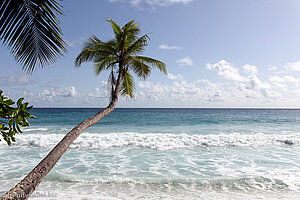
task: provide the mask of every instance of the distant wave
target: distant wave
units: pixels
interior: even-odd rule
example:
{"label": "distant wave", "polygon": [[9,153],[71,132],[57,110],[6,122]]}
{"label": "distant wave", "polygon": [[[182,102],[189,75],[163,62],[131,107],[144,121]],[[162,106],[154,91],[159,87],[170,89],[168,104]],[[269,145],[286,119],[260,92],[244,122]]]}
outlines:
{"label": "distant wave", "polygon": [[[168,133],[146,133],[125,132],[121,133],[107,133],[103,134],[91,133],[83,133],[71,146],[71,148],[91,148],[100,149],[116,147],[124,147],[145,148],[159,150],[167,150],[184,148],[203,147],[228,147],[232,146],[241,147],[278,146],[300,146],[300,134],[286,134],[288,135],[276,134],[270,135],[259,133],[261,134],[249,134],[245,135],[236,133],[232,134],[204,135],[174,134]],[[64,136],[63,134],[19,134],[16,138],[17,142],[13,145],[29,145],[41,147],[52,147],[58,143]],[[4,144],[3,140],[1,143]]]}
{"label": "distant wave", "polygon": [[47,128],[25,128],[21,131],[25,132],[36,131],[46,131],[49,129]]}
{"label": "distant wave", "polygon": [[46,178],[46,180],[51,181],[65,182],[82,183],[88,183],[99,184],[103,183],[108,184],[133,184],[141,186],[142,185],[168,185],[171,187],[182,186],[182,184],[191,186],[194,188],[209,190],[238,190],[243,191],[262,190],[273,191],[288,190],[299,191],[299,186],[295,187],[294,183],[287,180],[283,180],[272,178],[268,178],[261,176],[250,177],[240,178],[213,178],[205,179],[189,178],[185,177],[181,179],[175,178],[176,179],[168,178],[169,179],[163,178],[139,177],[131,177],[109,176],[88,176],[72,175],[68,175],[55,171],[49,174]]}

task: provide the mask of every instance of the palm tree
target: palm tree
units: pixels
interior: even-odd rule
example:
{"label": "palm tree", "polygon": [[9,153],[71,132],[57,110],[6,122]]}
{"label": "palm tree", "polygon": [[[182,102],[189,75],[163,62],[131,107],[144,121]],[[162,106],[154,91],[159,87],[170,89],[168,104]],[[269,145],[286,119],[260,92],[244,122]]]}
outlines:
{"label": "palm tree", "polygon": [[0,39],[4,45],[8,46],[17,61],[23,65],[23,69],[29,73],[32,73],[36,66],[44,67],[44,66],[52,63],[67,50],[65,48],[66,43],[62,39],[62,33],[59,24],[60,22],[56,15],[62,15],[61,5],[54,0],[0,0]]}
{"label": "palm tree", "polygon": [[137,24],[135,24],[133,19],[124,26],[122,28],[112,20],[108,19],[114,31],[115,38],[106,42],[103,42],[95,36],[89,38],[75,62],[76,66],[80,66],[82,62],[90,61],[95,63],[95,70],[97,75],[104,70],[110,70],[109,83],[111,95],[110,102],[108,106],[90,118],[85,120],[72,129],[54,148],[27,176],[0,199],[10,199],[10,197],[23,197],[20,199],[27,199],[29,196],[58,161],[77,137],[85,130],[99,121],[104,117],[113,111],[118,101],[119,94],[133,98],[134,96],[134,85],[133,76],[129,73],[132,72],[143,79],[149,76],[152,68],[156,67],[162,72],[166,74],[166,67],[164,63],[155,59],[143,56],[138,56],[138,54],[143,52],[145,48],[148,44],[147,41],[149,38],[147,34],[140,37],[138,37],[140,30]]}

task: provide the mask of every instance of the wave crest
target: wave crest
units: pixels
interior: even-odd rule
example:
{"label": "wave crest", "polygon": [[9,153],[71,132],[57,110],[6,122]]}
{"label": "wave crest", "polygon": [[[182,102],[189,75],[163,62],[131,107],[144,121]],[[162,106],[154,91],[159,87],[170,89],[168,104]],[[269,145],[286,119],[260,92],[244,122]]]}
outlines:
{"label": "wave crest", "polygon": [[[83,133],[71,146],[71,148],[92,148],[101,149],[115,147],[127,147],[146,148],[160,150],[165,150],[185,148],[190,148],[202,146],[207,147],[226,147],[230,146],[245,147],[272,146],[300,146],[300,135],[295,134],[283,135],[275,134],[277,135],[255,134],[249,134],[245,135],[236,133],[232,134],[224,134],[196,135],[182,134],[160,133],[146,133],[125,132],[121,133],[107,133],[103,134],[91,133]],[[57,144],[64,136],[63,134],[21,134],[17,136],[17,141],[14,145],[29,145],[41,147],[51,147]]]}

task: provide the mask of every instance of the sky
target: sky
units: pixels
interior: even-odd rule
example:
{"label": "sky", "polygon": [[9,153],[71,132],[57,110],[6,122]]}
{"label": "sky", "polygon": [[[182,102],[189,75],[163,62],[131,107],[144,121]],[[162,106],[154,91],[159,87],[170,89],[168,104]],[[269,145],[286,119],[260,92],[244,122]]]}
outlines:
{"label": "sky", "polygon": [[144,54],[162,61],[166,63],[168,75],[164,75],[154,68],[149,79],[143,80],[135,77],[135,99],[121,97],[117,107],[145,108],[164,107],[183,108],[188,107],[211,108],[227,107],[242,108],[300,108],[300,0],[90,0],[86,1],[78,0],[62,0],[64,15],[60,17],[63,36],[68,45],[66,54],[55,63],[44,68],[37,68],[31,76],[23,72],[20,64],[16,63],[8,48],[0,45],[0,89],[4,91],[4,95],[16,100],[21,97],[35,107],[104,107],[108,105],[109,99],[106,87],[108,76],[106,72],[96,77],[93,68],[93,63],[84,63],[80,68],[75,68],[74,62],[87,38],[94,35],[105,41],[113,38],[113,33],[110,25],[106,20],[110,18],[122,26],[132,19],[141,27],[141,34],[149,33],[151,39]]}

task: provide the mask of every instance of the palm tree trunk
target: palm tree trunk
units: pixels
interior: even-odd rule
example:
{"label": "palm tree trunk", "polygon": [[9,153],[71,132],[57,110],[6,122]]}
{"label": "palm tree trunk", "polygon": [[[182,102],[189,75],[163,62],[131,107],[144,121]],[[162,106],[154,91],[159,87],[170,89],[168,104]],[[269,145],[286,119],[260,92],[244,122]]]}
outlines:
{"label": "palm tree trunk", "polygon": [[83,121],[71,130],[52,150],[28,175],[13,188],[11,190],[1,197],[1,200],[13,200],[20,199],[24,200],[29,198],[30,196],[35,190],[44,178],[50,171],[75,140],[82,132],[99,121],[104,117],[113,111],[117,103],[120,89],[121,88],[121,84],[123,72],[120,66],[115,92],[109,105],[101,111],[96,114],[90,118]]}

